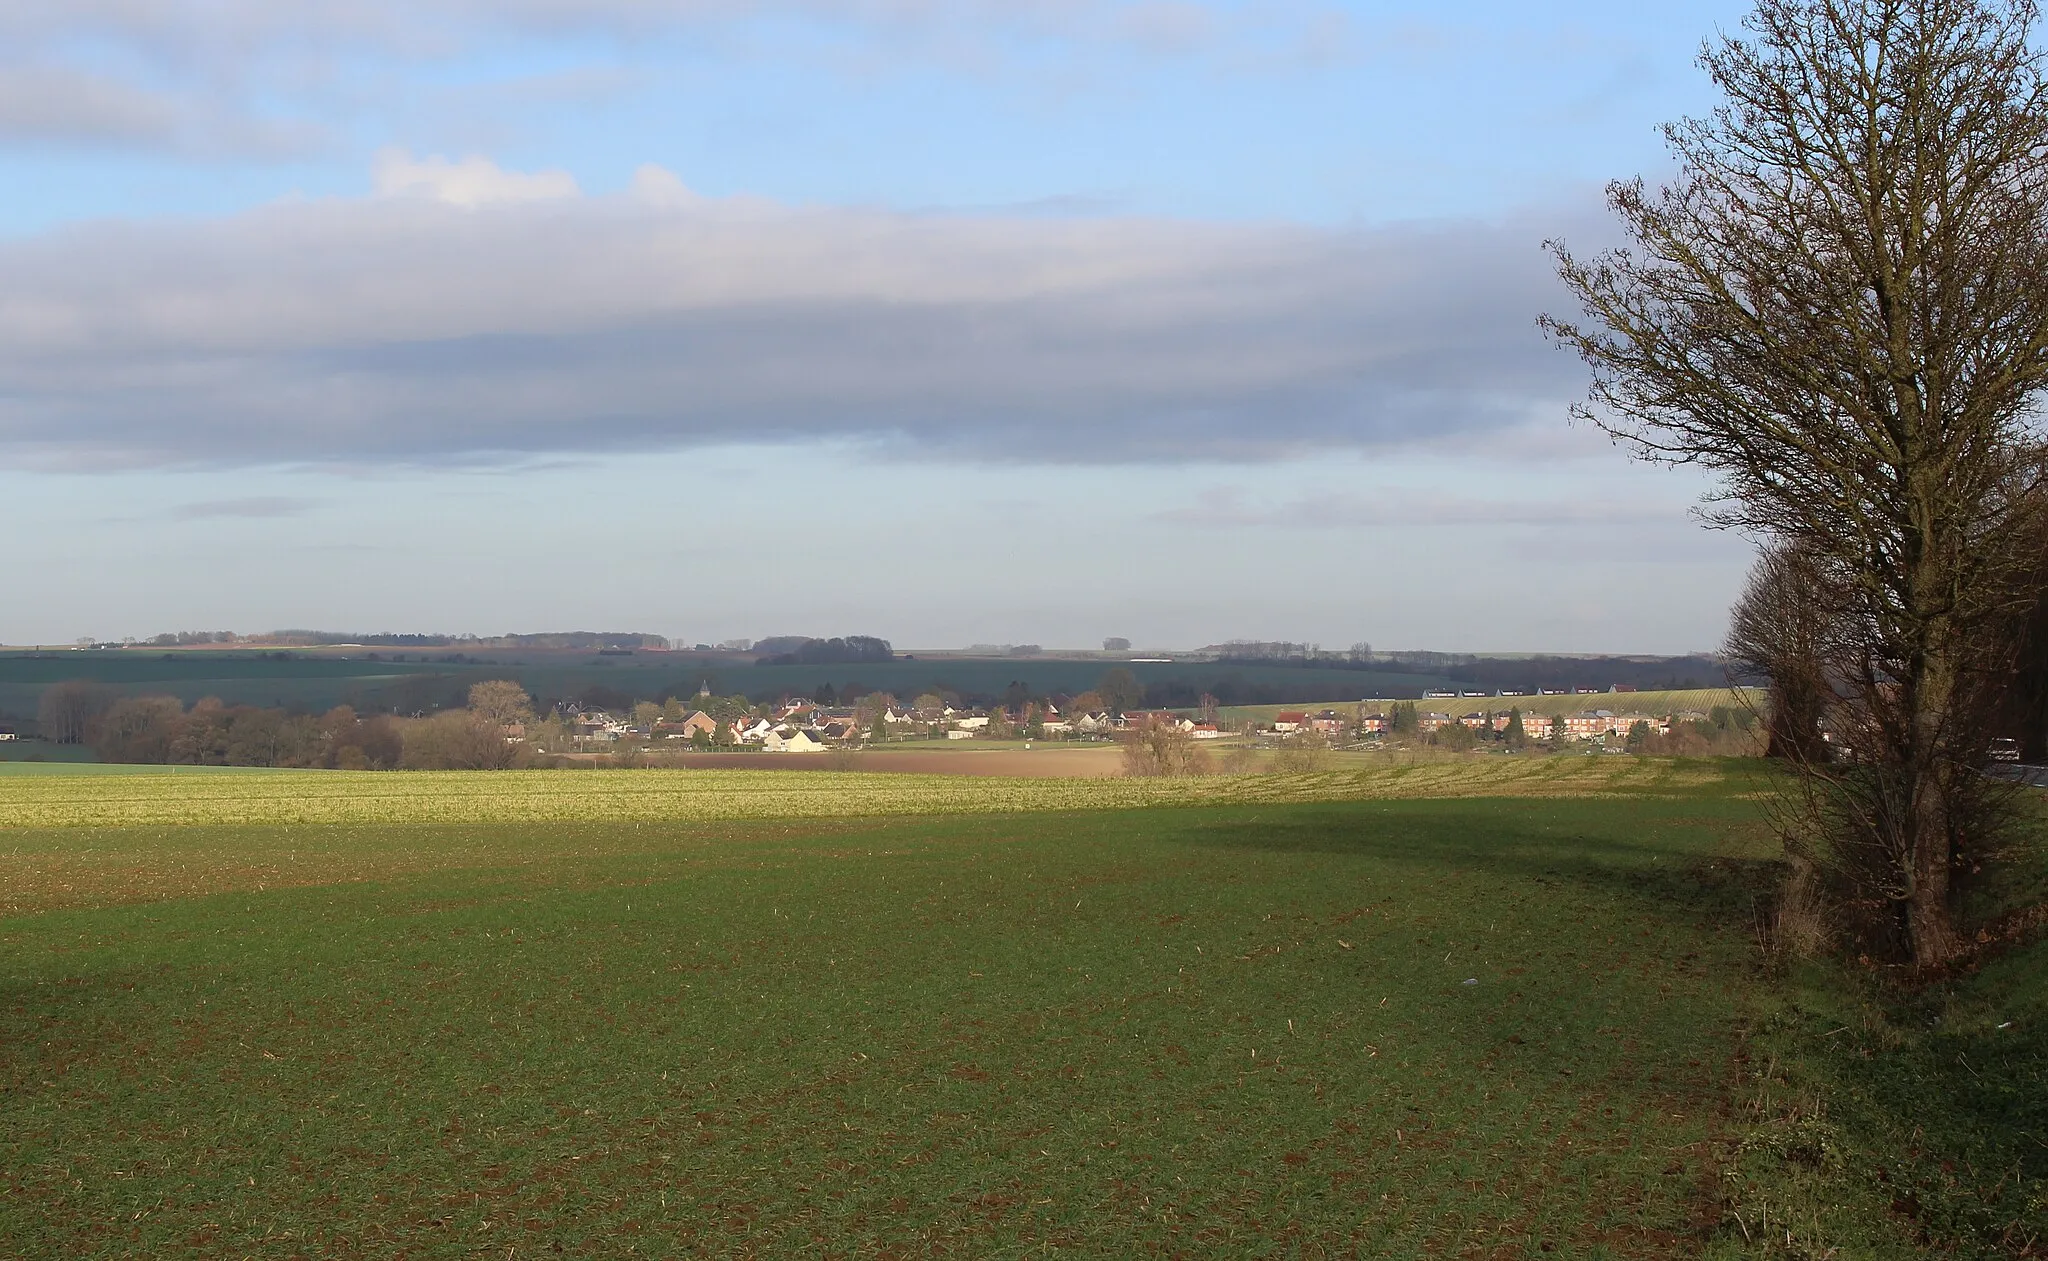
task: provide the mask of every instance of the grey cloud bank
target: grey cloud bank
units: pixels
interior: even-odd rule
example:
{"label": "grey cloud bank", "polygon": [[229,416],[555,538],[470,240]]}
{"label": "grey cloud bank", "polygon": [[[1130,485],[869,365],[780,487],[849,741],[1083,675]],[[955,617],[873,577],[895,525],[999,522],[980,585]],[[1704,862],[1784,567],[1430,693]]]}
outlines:
{"label": "grey cloud bank", "polygon": [[566,177],[388,154],[378,164],[383,197],[284,203],[212,221],[92,224],[0,246],[0,443],[18,458],[56,467],[433,462],[770,441],[852,440],[905,456],[1110,462],[1277,458],[1319,449],[1369,449],[1502,431],[1551,413],[1580,391],[1577,365],[1542,342],[1532,319],[1561,299],[1539,245],[1558,217],[1343,230],[1126,218],[918,214],[695,197],[669,173],[645,167],[628,194],[585,198]]}

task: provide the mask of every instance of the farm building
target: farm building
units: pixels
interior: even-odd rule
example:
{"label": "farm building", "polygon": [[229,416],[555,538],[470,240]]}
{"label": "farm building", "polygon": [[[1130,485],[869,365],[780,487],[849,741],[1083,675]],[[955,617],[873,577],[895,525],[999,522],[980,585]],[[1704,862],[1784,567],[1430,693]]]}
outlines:
{"label": "farm building", "polygon": [[826,745],[806,730],[785,728],[769,732],[762,740],[763,751],[773,753],[815,753],[824,751]]}

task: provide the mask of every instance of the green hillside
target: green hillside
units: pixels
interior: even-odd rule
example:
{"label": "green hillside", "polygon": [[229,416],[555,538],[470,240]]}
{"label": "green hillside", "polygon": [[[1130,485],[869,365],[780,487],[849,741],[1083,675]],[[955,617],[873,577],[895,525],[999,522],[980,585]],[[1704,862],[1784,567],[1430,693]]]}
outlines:
{"label": "green hillside", "polygon": [[[407,660],[369,660],[363,653],[112,650],[0,655],[0,714],[32,717],[44,688],[57,681],[90,678],[126,695],[169,694],[188,702],[211,696],[228,703],[321,710],[345,703],[366,710],[421,711],[460,703],[470,683],[493,678],[515,678],[538,698],[587,698],[602,704],[692,696],[704,685],[719,694],[745,693],[757,700],[810,695],[826,684],[841,696],[884,690],[908,699],[924,692],[952,692],[968,698],[999,698],[1014,681],[1034,695],[1075,694],[1094,688],[1113,663],[1086,659],[937,657],[855,665],[755,665],[744,659],[648,652],[623,657],[564,651],[404,654]],[[1417,691],[1442,684],[1438,676],[1196,662],[1129,664],[1155,706],[1192,705],[1206,692],[1228,700],[1299,701],[1371,685]]]}
{"label": "green hillside", "polygon": [[[1565,696],[1473,697],[1415,701],[1419,708],[1460,715],[1475,711],[1500,713],[1517,707],[1527,714],[1560,715],[1592,709],[1607,709],[1617,712],[1641,712],[1660,717],[1683,711],[1709,712],[1718,707],[1736,708],[1761,706],[1766,696],[1761,688],[1714,688],[1569,695]],[[1280,711],[1334,709],[1348,718],[1354,715],[1361,701],[1353,700],[1311,702],[1299,704],[1226,707],[1219,712],[1225,722],[1233,725],[1249,721],[1270,722]],[[1376,698],[1365,701],[1369,712],[1383,712],[1397,700]]]}

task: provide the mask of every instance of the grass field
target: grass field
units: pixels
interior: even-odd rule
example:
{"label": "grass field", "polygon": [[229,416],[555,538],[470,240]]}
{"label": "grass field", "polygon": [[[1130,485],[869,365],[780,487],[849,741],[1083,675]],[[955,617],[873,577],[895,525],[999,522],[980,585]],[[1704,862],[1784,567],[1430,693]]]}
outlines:
{"label": "grass field", "polygon": [[[747,661],[660,652],[613,658],[583,651],[485,650],[452,662],[453,650],[409,651],[406,661],[368,660],[366,650],[285,653],[212,649],[168,653],[146,650],[31,654],[0,652],[0,713],[28,719],[48,685],[68,679],[93,679],[124,695],[169,694],[189,703],[210,695],[233,705],[292,706],[318,711],[344,703],[366,710],[395,708],[404,712],[458,705],[472,682],[512,677],[539,697],[577,697],[593,687],[641,700],[694,696],[702,685],[722,694],[741,692],[764,701],[787,695],[808,696],[827,683],[846,696],[884,689],[908,700],[921,692],[949,690],[975,696],[1001,695],[1011,682],[1022,682],[1036,694],[1078,693],[1094,687],[1114,662],[1049,658],[992,659],[945,657],[860,665],[756,666]],[[1148,686],[1172,684],[1191,697],[1206,691],[1249,698],[1313,696],[1357,685],[1361,677],[1415,693],[1444,682],[1439,675],[1373,673],[1212,662],[1134,663],[1126,667]]]}
{"label": "grass field", "polygon": [[[1738,707],[1763,703],[1762,689],[1698,689],[1586,694],[1569,696],[1479,697],[1417,701],[1418,708],[1461,715],[1476,710],[1499,713],[1518,706],[1526,713],[1557,715],[1603,707],[1618,712],[1637,711],[1659,716],[1689,710],[1705,713],[1719,706]],[[1235,725],[1250,720],[1269,722],[1280,711],[1334,709],[1349,719],[1361,702],[1356,697],[1346,700],[1302,704],[1225,707],[1218,712],[1226,724]],[[1385,712],[1396,700],[1372,699],[1365,701],[1371,712]]]}
{"label": "grass field", "polygon": [[26,764],[0,771],[0,838],[18,829],[211,825],[362,825],[710,822],[743,819],[802,819],[1125,809],[1172,804],[1244,804],[1460,796],[1670,795],[1748,781],[1759,768],[1730,759],[1687,761],[1677,759],[1484,756],[1379,762],[1371,769],[1285,776],[1257,775],[1180,780],[1114,778],[1039,780],[963,776],[719,770],[468,772],[354,772],[266,770],[259,773],[193,774],[191,768],[124,768],[114,777]]}
{"label": "grass field", "polygon": [[89,763],[97,761],[96,756],[88,746],[58,744],[37,740],[13,740],[0,743],[0,774],[10,764],[26,762],[47,763]]}
{"label": "grass field", "polygon": [[[1749,930],[1770,852],[1742,764],[1489,759],[1265,783],[1214,781],[1214,802],[1145,808],[1119,784],[843,776],[821,800],[814,776],[640,772],[470,776],[96,776],[24,769],[0,777],[0,1253],[16,1256],[1024,1255],[1671,1257],[1810,1254],[1760,1245],[1759,1197],[1809,1213],[1798,1237],[1855,1230],[1860,1255],[1910,1257],[1944,1200],[1930,1184],[1915,1218],[1837,1166],[1899,1117],[1838,1044],[1904,1046],[1937,1084],[1959,1077],[1950,1049],[2040,1109],[2010,1057],[2041,1044],[2028,1015],[2003,1068],[1975,1042],[1927,1049],[1904,1021],[1827,1032],[1837,1013],[1761,976]],[[1862,1113],[1825,1119],[1830,1153],[1803,1164],[1815,1126],[1789,1101],[1855,1088]],[[2003,1182],[2008,1219],[2041,1184],[2021,1152]],[[1984,992],[1957,1037],[2001,1036]],[[1920,1168],[1902,1146],[1890,1170],[1898,1188]],[[571,798],[584,820],[533,816]]]}

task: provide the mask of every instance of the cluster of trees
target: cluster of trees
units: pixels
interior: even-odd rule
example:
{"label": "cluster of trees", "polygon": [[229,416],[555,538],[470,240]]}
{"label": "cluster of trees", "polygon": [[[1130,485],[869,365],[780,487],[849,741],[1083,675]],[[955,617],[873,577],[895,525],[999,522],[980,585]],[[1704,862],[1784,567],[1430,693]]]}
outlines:
{"label": "cluster of trees", "polygon": [[189,631],[161,633],[139,642],[145,645],[163,647],[214,644],[309,647],[348,645],[426,649],[451,647],[589,649],[666,649],[672,645],[664,636],[633,632],[563,632],[491,636],[402,633],[348,633],[298,629],[287,629],[246,635],[231,631]]}
{"label": "cluster of trees", "polygon": [[231,631],[184,631],[172,633],[168,632],[156,635],[145,641],[148,645],[163,647],[197,645],[220,643],[229,644],[239,642],[240,636]]}
{"label": "cluster of trees", "polygon": [[471,689],[471,706],[413,720],[380,714],[364,715],[345,705],[317,715],[203,699],[189,706],[171,696],[120,697],[96,682],[68,681],[46,689],[39,707],[39,725],[46,740],[90,746],[105,761],[138,764],[255,766],[359,770],[404,769],[502,769],[526,763],[529,756],[524,745],[507,738],[507,727],[530,716],[530,704],[516,683],[483,683]]}
{"label": "cluster of trees", "polygon": [[1561,277],[1581,303],[1584,323],[1548,318],[1546,327],[1594,369],[1593,399],[1581,414],[1652,460],[1698,465],[1720,476],[1711,517],[1768,542],[1737,614],[1732,650],[1769,676],[1776,697],[1770,745],[1798,771],[1777,812],[1795,875],[1786,905],[1819,905],[1867,951],[1942,966],[1961,949],[1955,915],[1964,882],[1994,864],[2017,809],[2006,787],[1981,773],[1989,740],[2041,602],[2048,476],[2037,419],[2048,380],[2048,66],[2034,38],[2031,0],[1760,0],[1745,37],[1720,40],[1701,57],[1726,107],[1666,129],[1676,173],[1661,187],[1618,182],[1608,196],[1629,245],[1582,259],[1554,245]]}
{"label": "cluster of trees", "polygon": [[886,640],[875,637],[857,635],[825,639],[805,639],[791,648],[776,651],[757,660],[758,665],[790,665],[886,663],[894,660],[892,645]]}
{"label": "cluster of trees", "polygon": [[1348,650],[1325,652],[1321,644],[1289,641],[1262,641],[1235,639],[1211,646],[1203,651],[1226,661],[1328,665],[1372,663],[1374,654],[1370,644],[1363,642],[1353,643]]}

